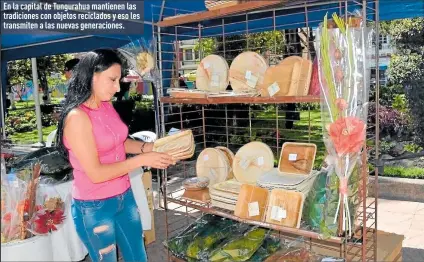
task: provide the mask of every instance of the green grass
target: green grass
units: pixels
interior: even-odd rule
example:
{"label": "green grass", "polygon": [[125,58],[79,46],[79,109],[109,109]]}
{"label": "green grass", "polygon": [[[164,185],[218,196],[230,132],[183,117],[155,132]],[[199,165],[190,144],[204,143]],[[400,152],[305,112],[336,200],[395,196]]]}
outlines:
{"label": "green grass", "polygon": [[[16,109],[22,109],[26,108],[35,107],[35,103],[34,100],[29,100],[31,101],[15,101],[15,105]],[[60,98],[51,98],[51,103],[54,104],[59,104],[62,99]]]}
{"label": "green grass", "polygon": [[412,167],[408,168],[397,166],[388,166],[384,167],[384,175],[381,176],[392,177],[408,178],[415,179],[424,179],[424,168]]}
{"label": "green grass", "polygon": [[[11,139],[13,143],[22,144],[28,144],[37,143],[38,141],[38,132],[35,128],[35,130],[27,132],[20,133],[16,133],[9,135],[10,140]],[[50,126],[48,127],[43,127],[42,131],[43,133],[43,141],[45,142],[47,138],[47,137],[52,131],[56,129],[56,126]]]}

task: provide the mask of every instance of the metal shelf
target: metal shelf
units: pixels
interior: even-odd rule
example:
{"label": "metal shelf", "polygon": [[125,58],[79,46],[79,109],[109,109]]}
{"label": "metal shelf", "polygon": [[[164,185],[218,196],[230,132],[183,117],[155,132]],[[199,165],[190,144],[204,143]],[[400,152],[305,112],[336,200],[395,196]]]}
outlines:
{"label": "metal shelf", "polygon": [[318,233],[309,230],[287,227],[277,225],[259,221],[244,219],[238,217],[234,215],[231,211],[221,208],[213,207],[209,204],[186,200],[179,197],[174,197],[168,196],[167,199],[169,202],[181,205],[201,211],[201,212],[219,216],[243,223],[249,224],[278,231],[283,233],[292,234],[318,240],[321,240],[332,243],[339,244],[344,243],[345,239],[341,237],[336,237],[326,238],[322,235]]}
{"label": "metal shelf", "polygon": [[209,104],[273,104],[296,103],[313,103],[320,102],[320,96],[293,96],[271,97],[239,97],[236,96],[232,97],[222,97],[200,98],[185,98],[163,97],[159,99],[162,103],[185,104],[200,104],[204,105]]}

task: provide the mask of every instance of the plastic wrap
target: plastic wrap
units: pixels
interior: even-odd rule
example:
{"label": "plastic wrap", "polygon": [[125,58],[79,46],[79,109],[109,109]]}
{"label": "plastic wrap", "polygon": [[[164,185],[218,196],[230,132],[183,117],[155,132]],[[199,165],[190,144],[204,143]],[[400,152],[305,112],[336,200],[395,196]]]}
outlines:
{"label": "plastic wrap", "polygon": [[251,262],[261,262],[276,252],[280,247],[280,241],[281,240],[276,237],[272,236],[267,236],[260,247],[259,248],[253,255],[249,260]]}
{"label": "plastic wrap", "polygon": [[[322,170],[315,181],[312,189],[306,199],[304,204],[302,220],[315,231],[319,232],[326,238],[338,235],[337,234],[338,226],[338,219],[334,224],[334,218],[336,215],[338,205],[339,185],[339,180],[333,169],[329,171]],[[348,185],[349,191],[348,201],[350,210],[352,210],[351,215],[351,220],[353,221],[357,206],[357,197],[359,174],[360,173],[355,170],[349,179]]]}
{"label": "plastic wrap", "polygon": [[253,255],[261,246],[269,230],[257,227],[254,227],[248,231],[241,237],[237,236],[233,238],[228,240],[225,244],[219,247],[210,254],[208,261],[214,262],[235,261],[248,261]]}
{"label": "plastic wrap", "polygon": [[282,248],[267,258],[264,262],[325,262],[323,261],[343,262],[344,259],[328,257],[324,256],[318,255],[311,251],[310,246],[304,242],[303,237],[285,244]]}
{"label": "plastic wrap", "polygon": [[27,230],[36,235],[44,235],[50,233],[59,229],[63,224],[66,218],[65,214],[66,212],[65,208],[70,199],[62,199],[59,193],[55,188],[55,180],[48,178],[41,178],[39,184],[37,191],[36,202],[36,211],[32,217],[27,224]]}
{"label": "plastic wrap", "polygon": [[41,165],[41,177],[49,177],[53,179],[57,182],[63,182],[68,181],[72,179],[72,169],[70,163],[59,153],[57,149],[53,148],[42,148],[17,159],[11,166],[12,173],[23,170],[28,170],[35,163],[39,162]]}
{"label": "plastic wrap", "polygon": [[144,80],[154,82],[158,79],[158,74],[156,58],[156,44],[155,40],[148,42],[144,39],[139,39],[128,44],[118,49],[120,53],[124,58],[130,70],[129,75],[137,75]]}
{"label": "plastic wrap", "polygon": [[[321,88],[321,117],[323,125],[323,138],[328,154],[327,163],[333,167],[339,179],[339,201],[338,208],[343,207],[343,222],[342,229],[352,232],[351,212],[348,202],[348,180],[360,158],[361,152],[365,144],[366,134],[366,126],[368,111],[369,89],[370,66],[367,62],[368,56],[367,49],[371,48],[371,42],[372,36],[368,31],[362,18],[352,16],[345,21],[333,13],[333,21],[329,21],[325,15],[324,21],[320,26],[317,33],[318,45],[317,51],[318,63],[318,75]],[[334,219],[336,224],[338,211]]]}
{"label": "plastic wrap", "polygon": [[203,260],[207,259],[210,250],[212,249],[223,240],[227,238],[233,234],[233,232],[237,230],[238,223],[232,220],[228,219],[221,218],[210,222],[206,228],[198,234],[194,238],[190,244],[188,245],[186,255],[191,258]]}
{"label": "plastic wrap", "polygon": [[209,226],[209,223],[219,220],[220,218],[216,216],[207,214],[200,218],[190,225],[180,233],[173,237],[167,242],[165,240],[164,245],[177,257],[184,258],[186,257],[187,249],[188,247],[196,236]]}
{"label": "plastic wrap", "polygon": [[1,229],[1,237],[2,243],[25,239],[31,236],[27,230],[27,225],[29,220],[37,209],[36,202],[36,192],[38,187],[40,171],[40,167],[39,163],[37,163],[27,169],[23,169],[16,173],[10,173],[2,172],[2,183],[1,194],[2,192],[1,204],[2,208],[1,213],[2,218]]}

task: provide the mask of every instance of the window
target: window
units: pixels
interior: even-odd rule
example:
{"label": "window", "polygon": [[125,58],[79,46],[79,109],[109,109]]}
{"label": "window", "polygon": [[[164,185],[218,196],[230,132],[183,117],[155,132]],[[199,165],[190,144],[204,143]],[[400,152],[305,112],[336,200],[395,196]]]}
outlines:
{"label": "window", "polygon": [[186,49],[185,52],[185,60],[188,61],[194,60],[193,54],[193,50],[191,49]]}
{"label": "window", "polygon": [[388,39],[387,35],[380,35],[379,38],[379,42],[382,44],[387,44],[388,43]]}

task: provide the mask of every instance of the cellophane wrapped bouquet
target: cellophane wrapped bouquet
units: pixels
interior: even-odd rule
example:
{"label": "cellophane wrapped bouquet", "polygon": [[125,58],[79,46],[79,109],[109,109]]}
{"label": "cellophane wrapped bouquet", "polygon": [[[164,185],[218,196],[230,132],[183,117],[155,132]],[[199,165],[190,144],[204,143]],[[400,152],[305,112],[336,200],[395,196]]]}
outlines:
{"label": "cellophane wrapped bouquet", "polygon": [[348,233],[352,233],[352,222],[348,200],[348,181],[355,167],[360,164],[362,151],[364,147],[366,138],[369,92],[369,81],[370,73],[369,56],[372,45],[372,31],[366,27],[366,22],[360,17],[352,17],[345,19],[340,18],[337,14],[333,14],[333,19],[329,20],[326,15],[318,30],[317,36],[318,40],[317,52],[321,102],[321,115],[323,126],[323,138],[328,156],[326,160],[331,172],[335,172],[339,180],[339,198],[334,220],[335,224],[341,207],[343,211],[342,230]]}
{"label": "cellophane wrapped bouquet", "polygon": [[32,166],[15,172],[8,173],[2,167],[1,210],[2,221],[1,226],[1,242],[5,243],[18,240],[23,240],[32,236],[27,230],[27,223],[36,211],[36,191],[38,186],[41,167],[39,163],[37,163]]}
{"label": "cellophane wrapped bouquet", "polygon": [[1,223],[1,242],[5,243],[27,239],[35,235],[42,235],[57,230],[59,225],[63,223],[65,218],[64,211],[65,205],[60,196],[54,187],[55,180],[51,178],[40,177],[42,166],[38,161],[33,164],[25,166],[24,168],[7,172],[2,163],[1,186]]}
{"label": "cellophane wrapped bouquet", "polygon": [[133,73],[137,74],[139,77],[145,81],[155,82],[158,78],[158,72],[156,58],[156,42],[154,39],[148,42],[144,39],[138,39],[118,49],[120,53],[124,58],[130,70],[130,74]]}

